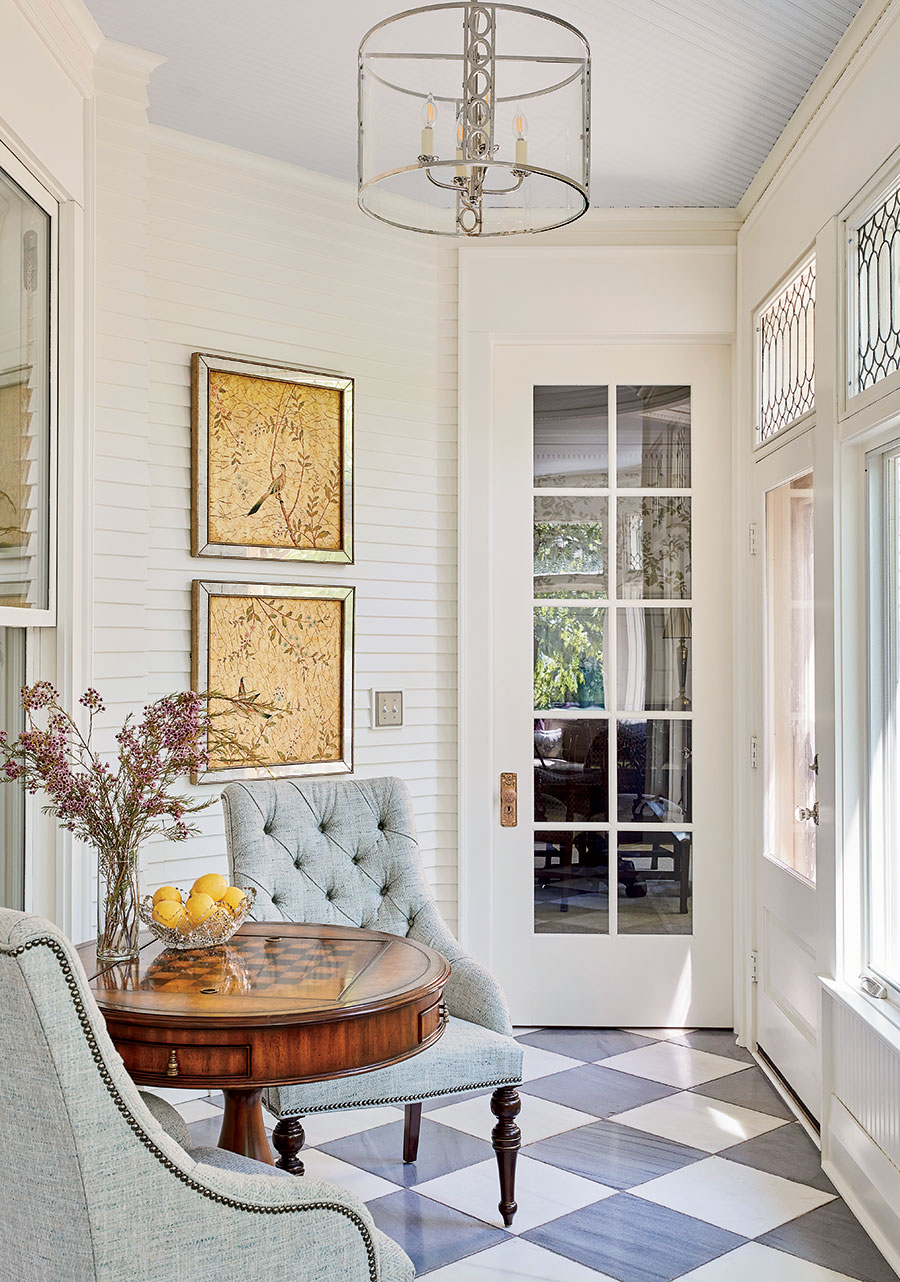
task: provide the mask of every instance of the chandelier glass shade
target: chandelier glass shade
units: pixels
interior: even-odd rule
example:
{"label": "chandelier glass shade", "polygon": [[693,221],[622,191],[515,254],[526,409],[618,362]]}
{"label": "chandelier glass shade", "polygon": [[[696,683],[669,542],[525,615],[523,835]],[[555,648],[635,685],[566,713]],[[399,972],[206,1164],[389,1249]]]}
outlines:
{"label": "chandelier glass shade", "polygon": [[396,227],[442,235],[481,237],[545,231],[579,218],[589,206],[590,136],[590,52],[586,39],[569,23],[537,11],[505,4],[445,3],[406,11],[380,22],[364,36],[359,53],[359,205],[367,213]]}

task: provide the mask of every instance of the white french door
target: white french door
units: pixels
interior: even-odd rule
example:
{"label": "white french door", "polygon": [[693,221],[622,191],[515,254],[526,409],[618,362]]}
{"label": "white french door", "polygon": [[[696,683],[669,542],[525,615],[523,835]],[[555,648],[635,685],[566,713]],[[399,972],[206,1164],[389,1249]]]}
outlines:
{"label": "white french door", "polygon": [[497,346],[494,351],[493,431],[491,444],[492,728],[495,804],[492,850],[494,963],[518,1023],[663,1026],[732,1024],[732,953],[730,359],[726,346]]}
{"label": "white french door", "polygon": [[809,430],[754,464],[755,520],[758,532],[753,612],[761,653],[758,722],[763,728],[760,765],[763,771],[756,868],[757,898],[756,925],[756,1044],[816,1119],[819,1115],[820,1091],[817,1069],[818,1017],[816,869],[817,779],[818,763],[815,736],[814,571],[813,520],[813,430]]}

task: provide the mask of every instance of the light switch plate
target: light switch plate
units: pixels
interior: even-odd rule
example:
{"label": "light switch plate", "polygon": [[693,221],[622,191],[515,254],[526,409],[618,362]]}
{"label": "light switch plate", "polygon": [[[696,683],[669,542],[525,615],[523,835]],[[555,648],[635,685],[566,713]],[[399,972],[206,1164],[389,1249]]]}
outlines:
{"label": "light switch plate", "polygon": [[403,691],[373,691],[373,724],[375,728],[389,728],[403,726]]}

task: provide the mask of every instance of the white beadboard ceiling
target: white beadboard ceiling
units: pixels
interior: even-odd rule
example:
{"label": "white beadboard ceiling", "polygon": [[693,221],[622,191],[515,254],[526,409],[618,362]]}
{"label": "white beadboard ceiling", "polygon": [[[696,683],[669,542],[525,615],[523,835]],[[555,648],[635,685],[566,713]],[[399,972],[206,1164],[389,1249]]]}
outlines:
{"label": "white beadboard ceiling", "polygon": [[[735,207],[792,114],[860,6],[861,0],[547,0],[539,5],[578,27],[589,39],[593,56],[593,204],[598,206]],[[164,55],[168,61],[152,74],[150,116],[153,122],[355,182],[356,66],[359,39],[371,25],[408,5],[382,0],[196,0],[86,0],[105,36]]]}

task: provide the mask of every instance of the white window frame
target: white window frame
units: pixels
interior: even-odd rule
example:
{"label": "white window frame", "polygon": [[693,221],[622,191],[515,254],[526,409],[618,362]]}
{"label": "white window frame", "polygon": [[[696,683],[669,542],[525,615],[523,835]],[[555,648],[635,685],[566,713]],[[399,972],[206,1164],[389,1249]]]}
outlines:
{"label": "white window frame", "polygon": [[47,499],[49,508],[47,530],[47,568],[48,580],[46,608],[32,608],[20,606],[0,606],[0,627],[22,627],[27,628],[56,627],[57,621],[58,556],[58,357],[59,333],[59,203],[1,140],[0,143],[0,168],[48,215],[50,256],[48,434],[48,476]]}
{"label": "white window frame", "polygon": [[[763,457],[766,452],[778,447],[808,429],[815,417],[816,411],[815,388],[815,375],[813,382],[813,405],[765,439],[761,440],[762,378],[762,343],[761,318],[771,306],[811,264],[816,263],[816,249],[814,244],[790,269],[757,307],[753,310],[753,405],[751,446],[754,457]],[[815,305],[813,310],[815,326]]]}
{"label": "white window frame", "polygon": [[839,415],[841,419],[856,413],[893,392],[900,390],[900,370],[895,371],[860,392],[858,385],[859,351],[858,342],[859,305],[856,263],[858,231],[874,212],[900,188],[900,149],[898,149],[872,179],[842,212],[839,221],[843,251],[841,290],[840,340],[841,364],[841,394],[839,398]]}
{"label": "white window frame", "polygon": [[[866,452],[866,524],[865,579],[867,586],[866,770],[867,788],[860,800],[864,817],[861,870],[860,977],[870,976],[883,985],[894,1020],[900,1019],[900,975],[887,975],[873,964],[871,954],[871,908],[873,889],[872,863],[874,851],[891,841],[889,829],[893,829],[895,846],[900,836],[900,797],[890,802],[890,780],[897,774],[876,747],[884,726],[889,723],[892,732],[888,737],[896,755],[900,753],[900,714],[887,706],[886,690],[900,678],[900,625],[892,654],[884,645],[886,619],[900,619],[900,551],[892,568],[884,553],[887,542],[885,526],[885,461],[900,458],[900,427],[887,442]],[[895,535],[900,532],[900,501],[894,513]],[[856,986],[857,978],[848,974],[847,981]]]}

